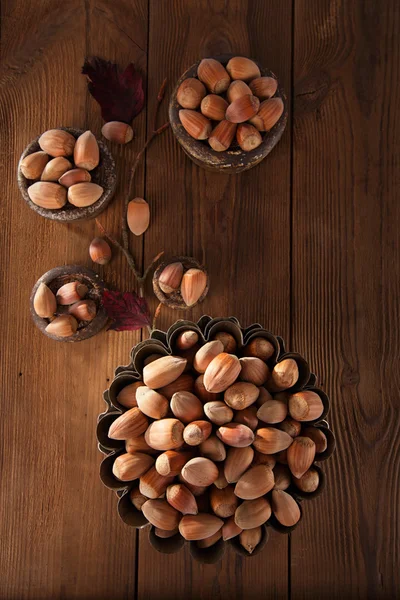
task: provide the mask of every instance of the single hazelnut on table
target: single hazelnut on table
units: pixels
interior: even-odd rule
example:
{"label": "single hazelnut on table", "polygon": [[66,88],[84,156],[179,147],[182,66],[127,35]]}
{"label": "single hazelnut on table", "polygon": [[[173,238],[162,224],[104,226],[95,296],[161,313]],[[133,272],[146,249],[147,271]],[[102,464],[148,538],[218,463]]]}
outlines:
{"label": "single hazelnut on table", "polygon": [[89,254],[92,260],[96,263],[102,265],[108,264],[111,258],[111,249],[108,243],[102,238],[96,237],[92,241],[89,247]]}
{"label": "single hazelnut on table", "polygon": [[101,131],[103,136],[110,141],[120,144],[125,144],[130,142],[134,138],[134,133],[132,127],[128,124],[123,122],[115,121],[111,121],[104,124]]}
{"label": "single hazelnut on table", "polygon": [[127,216],[127,220],[128,226],[130,230],[134,235],[138,236],[143,234],[147,229],[149,225],[150,219],[150,209],[148,203],[142,198],[138,197],[130,201],[128,205]]}

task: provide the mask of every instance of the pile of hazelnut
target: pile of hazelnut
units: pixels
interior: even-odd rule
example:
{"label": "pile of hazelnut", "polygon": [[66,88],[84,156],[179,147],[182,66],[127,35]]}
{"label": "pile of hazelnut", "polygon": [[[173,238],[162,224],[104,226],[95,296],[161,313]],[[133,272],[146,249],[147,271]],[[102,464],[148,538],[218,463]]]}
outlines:
{"label": "pile of hazelnut", "polygon": [[67,131],[59,129],[45,131],[38,140],[41,150],[28,155],[20,162],[20,170],[29,183],[28,194],[31,201],[36,205],[43,208],[53,210],[61,209],[68,203],[74,207],[85,207],[93,205],[103,195],[103,187],[91,181],[91,176],[90,172],[98,166],[100,158],[98,143],[95,137],[91,131],[86,131],[77,138]]}
{"label": "pile of hazelnut", "polygon": [[262,77],[260,70],[255,62],[245,57],[235,57],[230,59],[225,68],[218,60],[210,58],[202,60],[198,66],[197,77],[191,77],[184,80],[179,87],[177,93],[177,100],[182,108],[179,112],[180,121],[189,135],[197,140],[207,140],[213,150],[220,152],[228,150],[234,142],[234,138],[243,151],[252,151],[262,143],[262,132],[269,132],[283,115],[284,105],[281,97],[274,97],[278,87],[277,79],[270,77]]}
{"label": "pile of hazelnut", "polygon": [[123,411],[112,423],[108,430],[108,439],[124,441],[126,451],[115,453],[111,472],[116,480],[129,486],[129,497],[133,505],[154,527],[156,536],[166,538],[176,535],[197,543],[198,548],[209,548],[219,541],[237,538],[247,554],[251,554],[262,541],[264,524],[273,519],[286,533],[302,518],[295,491],[311,495],[317,491],[321,483],[319,471],[313,463],[327,449],[327,439],[323,432],[312,424],[323,416],[325,408],[321,395],[316,388],[293,391],[301,375],[296,360],[287,356],[274,364],[274,345],[263,337],[254,337],[244,348],[239,348],[235,338],[227,332],[216,333],[213,340],[204,343],[196,331],[183,330],[174,341],[175,355],[152,354],[146,357],[140,379],[126,385],[118,392],[117,401]]}
{"label": "pile of hazelnut", "polygon": [[33,302],[33,306],[35,311],[38,316],[49,321],[45,329],[46,333],[59,337],[65,338],[74,335],[80,326],[84,326],[94,319],[98,310],[95,302],[91,299],[86,297],[89,290],[87,286],[80,281],[75,280],[64,284],[55,293],[44,283],[40,283],[36,291]]}

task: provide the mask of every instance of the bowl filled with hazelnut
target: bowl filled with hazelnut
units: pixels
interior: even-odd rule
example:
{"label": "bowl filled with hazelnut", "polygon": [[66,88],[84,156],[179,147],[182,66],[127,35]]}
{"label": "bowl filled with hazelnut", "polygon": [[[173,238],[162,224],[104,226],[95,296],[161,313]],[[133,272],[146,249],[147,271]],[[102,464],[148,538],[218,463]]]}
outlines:
{"label": "bowl filled with hazelnut", "polygon": [[263,160],[280,140],[287,122],[287,100],[273,72],[261,66],[258,62],[242,56],[206,58],[191,66],[180,78],[172,94],[169,107],[169,116],[173,133],[187,155],[197,164],[207,169],[231,173],[237,173],[251,168]]}
{"label": "bowl filled with hazelnut", "polygon": [[312,514],[301,503],[323,493],[326,482],[322,469],[315,464],[328,458],[334,450],[335,439],[325,419],[331,402],[319,386],[305,358],[298,353],[286,351],[282,339],[257,324],[242,328],[236,318],[214,318],[203,316],[197,323],[179,319],[165,332],[155,329],[149,338],[132,349],[129,365],[116,368],[115,377],[103,395],[107,410],[99,416],[97,430],[99,449],[105,455],[100,468],[101,481],[118,495],[118,513],[125,523],[136,528],[149,527],[149,542],[159,552],[176,553],[188,542],[192,558],[204,563],[214,563],[221,559],[228,542],[239,555],[250,557],[259,554],[267,542],[269,527],[283,534],[290,533],[304,518],[312,528]]}
{"label": "bowl filled with hazelnut", "polygon": [[107,147],[90,132],[71,128],[60,128],[48,130],[31,142],[22,153],[18,166],[17,178],[19,187],[23,197],[27,203],[35,212],[48,219],[64,222],[77,221],[97,217],[107,206],[113,197],[116,186],[116,178],[115,163]]}
{"label": "bowl filled with hazelnut", "polygon": [[99,333],[107,323],[108,317],[102,305],[102,296],[105,284],[95,272],[85,267],[77,265],[67,265],[54,268],[42,275],[36,283],[31,293],[30,302],[30,308],[33,319],[37,327],[47,336],[56,341],[69,342],[76,342],[85,340]]}
{"label": "bowl filled with hazelnut", "polygon": [[191,257],[185,257],[179,256],[163,262],[156,269],[153,276],[153,290],[160,302],[173,309],[186,310],[193,307],[203,301],[209,290],[209,278],[206,269],[195,259]]}

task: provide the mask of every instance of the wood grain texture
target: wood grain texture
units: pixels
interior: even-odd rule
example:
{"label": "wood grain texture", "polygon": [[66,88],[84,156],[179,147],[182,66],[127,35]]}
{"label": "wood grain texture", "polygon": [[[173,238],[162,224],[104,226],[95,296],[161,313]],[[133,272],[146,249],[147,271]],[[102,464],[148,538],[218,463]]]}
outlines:
{"label": "wood grain texture", "polygon": [[[170,131],[154,142],[147,155],[146,168],[146,198],[152,208],[153,222],[145,240],[145,263],[160,249],[167,253],[193,256],[204,263],[210,275],[211,292],[202,304],[191,311],[179,312],[163,307],[158,324],[163,329],[182,316],[195,319],[206,313],[215,316],[236,316],[244,326],[259,322],[289,338],[290,244],[281,243],[282,233],[290,230],[290,127],[278,146],[259,166],[248,172],[235,176],[208,172],[197,167],[186,157]],[[262,1],[252,2],[237,0],[227,3],[219,0],[215,2],[180,0],[173,4],[151,1],[149,11],[149,96],[148,123],[150,127],[158,85],[167,76],[170,82],[169,91],[181,74],[200,57],[233,52],[255,57],[278,75],[286,91],[290,93],[291,71],[291,2],[282,2],[279,7]],[[157,555],[147,542],[147,531],[140,534],[138,582],[138,598],[186,598],[192,594],[199,598],[244,598],[249,596],[286,597],[288,583],[287,560],[288,552],[286,536],[272,535],[271,544],[275,550],[268,554],[268,561],[263,553],[247,561],[241,561],[230,548],[219,565],[201,565],[191,560],[188,549],[174,556]],[[268,22],[268,40],[263,27]],[[282,49],[281,39],[287,40]],[[247,587],[251,581],[251,592]]]}
{"label": "wood grain texture", "polygon": [[[98,105],[87,95],[85,79],[79,72],[86,54],[97,54],[125,65],[132,60],[146,72],[147,2],[138,0],[133,7],[130,2],[107,3],[70,2],[58,11],[54,2],[2,2],[2,21],[0,86],[1,167],[3,186],[1,212],[2,234],[0,244],[5,268],[2,281],[2,340],[7,352],[2,353],[2,398],[5,403],[0,436],[2,453],[0,596],[5,599],[46,598],[132,598],[135,588],[136,532],[123,525],[117,514],[115,496],[102,486],[97,472],[101,457],[96,446],[95,427],[98,414],[104,409],[102,394],[118,364],[129,362],[129,350],[140,338],[140,334],[104,332],[95,338],[73,345],[52,342],[35,328],[27,310],[30,291],[39,276],[52,267],[70,263],[92,264],[87,253],[90,241],[97,233],[94,221],[64,226],[41,218],[25,206],[16,185],[15,169],[20,154],[27,143],[44,130],[61,125],[89,128],[98,136],[102,125]],[[118,164],[120,185],[113,203],[99,219],[111,232],[119,233],[122,213],[122,192],[126,188],[129,164],[144,140],[146,115],[144,111],[135,122],[136,140],[127,148],[110,147]],[[96,267],[108,283],[122,289],[133,289],[134,280],[124,258],[116,254],[108,267]],[[137,194],[143,194],[144,167],[136,174]],[[132,240],[132,248],[140,262],[142,254],[142,240]]]}
{"label": "wood grain texture", "polygon": [[[399,314],[399,119],[399,5],[395,0],[318,1],[210,0],[90,0],[61,3],[48,0],[1,0],[0,128],[1,228],[0,334],[2,339],[0,449],[0,600],[213,598],[231,600],[258,598],[395,598],[400,595],[399,564]],[[156,253],[193,255],[205,264],[211,276],[211,292],[202,305],[184,313],[163,308],[157,326],[165,329],[178,318],[235,315],[245,326],[257,321],[284,337],[290,348],[305,354],[332,400],[331,422],[339,442],[335,456],[322,466],[329,482],[323,495],[304,505],[305,517],[290,539],[272,532],[264,553],[245,561],[229,550],[219,565],[201,565],[191,559],[188,550],[172,556],[157,554],[147,541],[147,531],[136,533],[118,519],[115,496],[99,481],[95,428],[97,417],[104,407],[101,397],[118,364],[128,364],[130,348],[142,338],[140,333],[105,333],[77,345],[55,343],[35,329],[28,310],[29,293],[38,277],[52,267],[75,262],[92,267],[87,248],[97,232],[94,221],[65,225],[42,219],[25,205],[16,186],[15,168],[24,146],[43,130],[61,125],[90,128],[99,137],[102,123],[99,108],[87,92],[80,70],[85,55],[96,54],[124,65],[132,60],[147,75],[148,107],[134,122],[135,139],[127,148],[108,144],[118,164],[119,184],[115,200],[99,219],[111,234],[120,235],[123,200],[132,161],[151,129],[157,91],[164,77],[169,77],[169,93],[178,77],[199,57],[232,52],[253,56],[276,73],[290,98],[292,79],[295,85],[294,118],[272,154],[253,170],[235,177],[207,172],[191,164],[169,131],[154,141],[135,176],[134,195],[145,196],[151,207],[151,226],[144,239],[131,237],[131,248],[140,266],[149,262]],[[124,257],[115,252],[110,265],[95,268],[110,286],[123,290],[137,289]],[[148,281],[147,289],[153,311],[157,304]],[[158,124],[166,119],[166,100]]]}
{"label": "wood grain texture", "polygon": [[293,312],[293,346],[308,357],[332,399],[331,421],[338,439],[338,449],[332,460],[323,465],[328,481],[326,492],[314,502],[305,505],[305,518],[292,537],[292,569],[291,586],[293,598],[313,598],[327,595],[331,598],[394,598],[399,596],[399,485],[400,463],[399,438],[399,342],[398,338],[399,296],[399,205],[398,150],[400,139],[400,129],[395,107],[399,105],[399,47],[397,42],[400,14],[398,3],[324,1],[313,3],[312,20],[308,1],[295,0],[294,70],[295,80],[293,159]]}

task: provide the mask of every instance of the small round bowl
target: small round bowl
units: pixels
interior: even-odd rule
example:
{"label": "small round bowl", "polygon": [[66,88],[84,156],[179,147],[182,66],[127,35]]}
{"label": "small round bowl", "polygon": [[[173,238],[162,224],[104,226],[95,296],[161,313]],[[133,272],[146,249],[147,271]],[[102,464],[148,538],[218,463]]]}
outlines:
{"label": "small round bowl", "polygon": [[[78,208],[67,202],[61,209],[48,209],[38,206],[31,201],[28,194],[28,187],[37,180],[29,180],[22,173],[20,167],[21,161],[27,156],[40,150],[39,141],[39,136],[29,144],[22,153],[18,166],[17,177],[19,188],[24,199],[30,208],[43,217],[56,221],[67,222],[86,220],[96,217],[106,208],[111,201],[115,192],[117,180],[114,160],[110,152],[106,146],[102,141],[97,140],[100,153],[100,161],[98,166],[90,172],[92,182],[97,184],[103,187],[103,194],[95,203],[90,206]],[[77,139],[85,131],[73,128],[60,127],[59,129],[67,131]]]}
{"label": "small round bowl", "polygon": [[[280,97],[284,104],[284,111],[279,120],[270,131],[262,133],[263,140],[259,147],[249,152],[243,151],[238,145],[234,145],[228,150],[224,152],[216,152],[209,145],[207,140],[201,141],[192,138],[186,131],[181,123],[178,112],[182,108],[177,101],[177,92],[180,85],[185,79],[197,76],[198,61],[187,70],[178,81],[170,99],[169,110],[169,117],[173,133],[185,152],[195,164],[206,169],[216,171],[228,173],[239,173],[257,165],[268,155],[281,138],[287,122],[288,110],[287,100],[283,91],[279,86],[274,97]],[[277,79],[274,73],[253,59],[261,71],[261,76],[267,76]],[[213,57],[225,66],[232,56],[225,56]]]}
{"label": "small round bowl", "polygon": [[[181,257],[174,257],[160,264],[155,271],[153,275],[153,290],[160,302],[173,309],[184,310],[189,310],[204,300],[209,290],[209,278],[206,269],[195,259],[191,257]],[[185,271],[192,268],[201,269],[207,276],[207,282],[203,293],[197,302],[190,307],[186,305],[179,290],[167,295],[161,289],[159,283],[159,277],[166,266],[175,262],[181,262],[185,270]]]}
{"label": "small round bowl", "polygon": [[[47,336],[56,341],[65,342],[78,342],[89,338],[95,335],[101,331],[108,321],[108,317],[102,305],[102,296],[104,288],[104,284],[97,274],[91,270],[79,265],[68,265],[54,268],[42,275],[33,288],[30,298],[30,309],[35,325]],[[89,289],[85,298],[93,300],[96,304],[97,308],[97,313],[93,320],[89,322],[80,321],[78,327],[74,335],[67,337],[60,337],[45,331],[48,324],[48,320],[40,317],[36,314],[33,304],[34,299],[37,289],[41,283],[44,283],[55,293],[62,285],[77,280],[86,285]],[[67,312],[68,306],[61,308],[58,314],[63,314]]]}

